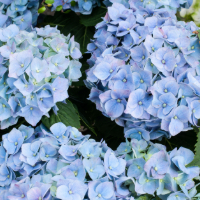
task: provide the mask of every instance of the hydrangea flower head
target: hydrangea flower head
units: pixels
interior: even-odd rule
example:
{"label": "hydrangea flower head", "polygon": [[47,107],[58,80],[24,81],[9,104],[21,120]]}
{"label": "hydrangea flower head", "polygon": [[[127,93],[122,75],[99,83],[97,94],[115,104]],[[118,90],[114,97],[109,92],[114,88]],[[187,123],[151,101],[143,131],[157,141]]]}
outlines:
{"label": "hydrangea flower head", "polygon": [[25,31],[20,31],[16,25],[13,24],[5,28],[0,28],[0,39],[3,43],[0,48],[2,62],[1,66],[0,85],[0,111],[1,115],[0,120],[2,129],[6,128],[16,123],[20,117],[24,117],[28,123],[34,126],[38,123],[43,115],[48,116],[48,112],[54,107],[57,111],[56,103],[64,101],[68,98],[68,88],[72,83],[74,81],[78,81],[81,75],[80,69],[81,63],[77,60],[82,56],[79,48],[79,44],[74,41],[74,36],[70,40],[70,35],[66,36],[62,35],[56,28],[52,28],[49,26],[42,28],[37,28],[33,31],[29,33]]}
{"label": "hydrangea flower head", "polygon": [[[199,177],[199,167],[194,166],[186,167],[194,158],[192,151],[183,147],[167,152],[164,145],[148,142],[143,139],[139,140],[133,138],[131,142],[127,141],[120,144],[116,151],[111,150],[104,142],[97,142],[88,135],[84,136],[75,127],[67,126],[59,122],[51,126],[49,131],[42,124],[34,130],[31,128],[23,125],[18,129],[14,129],[3,137],[0,153],[1,160],[0,165],[0,191],[1,199],[10,200],[16,199],[39,200],[59,199],[64,200],[97,200],[111,200],[115,199],[120,200],[133,200],[135,196],[139,198],[143,195],[159,195],[160,198],[170,200],[178,196],[188,199],[195,197],[197,194],[196,186],[194,180]],[[13,140],[13,132],[15,132],[22,143],[14,149],[12,146]],[[83,138],[77,141],[70,137],[72,131]],[[57,129],[61,132],[60,136],[66,136],[68,140],[59,141],[56,136],[58,136]],[[7,149],[8,140],[11,147]],[[91,156],[86,156],[89,151]],[[29,135],[29,140],[26,136]],[[23,133],[30,133],[26,135]],[[10,149],[13,149],[12,153]]]}
{"label": "hydrangea flower head", "polygon": [[89,99],[96,104],[96,108],[102,112],[105,116],[109,117],[119,125],[125,127],[124,131],[126,138],[144,139],[148,141],[155,139],[160,139],[164,136],[170,137],[191,129],[191,126],[196,125],[200,116],[198,115],[200,90],[199,75],[199,66],[200,60],[199,41],[194,31],[200,29],[192,22],[185,23],[177,20],[175,13],[182,7],[187,7],[191,5],[192,1],[171,1],[173,0],[159,1],[155,0],[151,1],[130,0],[129,2],[122,1],[112,2],[114,4],[109,4],[108,11],[102,22],[96,24],[96,31],[94,38],[88,46],[88,53],[92,54],[91,58],[87,61],[90,67],[86,72],[87,78],[85,82],[91,91]]}
{"label": "hydrangea flower head", "polygon": [[37,24],[38,12],[39,4],[39,0],[27,0],[23,1],[13,0],[2,0],[1,2],[0,0],[0,5],[1,9],[0,10],[0,27],[3,28],[4,28],[10,25],[11,24],[16,24],[20,29],[21,30],[25,30],[29,31]]}

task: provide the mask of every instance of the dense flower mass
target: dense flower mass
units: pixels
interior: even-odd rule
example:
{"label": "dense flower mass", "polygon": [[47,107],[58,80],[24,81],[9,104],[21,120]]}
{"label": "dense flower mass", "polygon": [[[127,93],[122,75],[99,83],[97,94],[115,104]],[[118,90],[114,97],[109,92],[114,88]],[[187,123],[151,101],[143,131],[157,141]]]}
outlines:
{"label": "dense flower mass", "polygon": [[123,4],[126,8],[130,8],[130,7],[134,9],[142,9],[144,8],[150,10],[154,10],[158,9],[163,8],[167,10],[175,11],[175,12],[180,10],[182,8],[188,8],[192,5],[193,1],[194,0],[104,0],[103,3],[107,6],[111,6],[113,2],[114,3],[118,3]]}
{"label": "dense flower mass", "polygon": [[68,97],[67,91],[69,86],[73,81],[77,81],[81,76],[80,67],[81,69],[81,63],[77,60],[82,56],[79,44],[74,41],[74,37],[66,36],[62,35],[58,29],[47,26],[44,28],[36,28],[36,30],[31,32],[20,31],[18,27],[14,24],[0,30],[0,93],[0,114],[1,130],[17,123],[19,117],[24,117],[28,123],[34,126],[38,123],[43,115],[48,116],[49,109],[53,108],[55,112],[58,110],[55,103],[63,101]]}
{"label": "dense flower mass", "polygon": [[[94,102],[99,110],[122,126],[125,126],[125,136],[131,138],[148,140],[159,138],[164,135],[169,136],[173,136],[183,131],[191,129],[191,125],[197,125],[200,111],[200,81],[199,77],[200,73],[200,47],[199,40],[195,32],[198,28],[193,22],[187,23],[177,20],[173,12],[166,9],[162,8],[165,3],[170,1],[161,1],[161,9],[155,9],[154,1],[149,1],[143,9],[141,8],[146,1],[129,0],[130,9],[126,8],[123,4],[115,3],[110,7],[108,7],[108,11],[102,22],[96,25],[97,30],[94,36],[94,40],[88,46],[88,51],[92,53],[91,57],[88,61],[90,68],[87,72],[87,80],[86,84],[91,90],[89,99]],[[163,132],[168,131],[170,134]]]}
{"label": "dense flower mass", "polygon": [[52,6],[52,11],[54,11],[58,6],[62,6],[62,8],[64,11],[69,9],[75,12],[80,13],[84,15],[90,15],[94,7],[102,5],[100,4],[100,0],[55,0]]}
{"label": "dense flower mass", "polygon": [[75,128],[66,126],[59,122],[50,127],[50,131],[42,125],[35,129],[23,125],[7,134],[3,136],[3,141],[0,147],[0,199],[5,200],[23,199],[30,200],[48,200],[52,199],[73,200],[120,200],[124,199],[128,200],[132,200],[136,197],[149,194],[152,195],[157,194],[161,199],[174,200],[174,196],[181,200],[193,199],[197,199],[198,197],[195,183],[193,179],[198,179],[199,173],[199,167],[186,167],[194,158],[194,154],[188,149],[182,147],[169,152],[166,151],[166,147],[162,145],[135,139],[121,143],[115,152],[107,146],[105,142],[97,142],[93,139],[89,139],[89,135],[85,136]]}
{"label": "dense flower mass", "polygon": [[39,4],[39,0],[0,0],[0,26],[1,28],[9,26],[11,24],[16,24],[20,29],[21,30],[25,30],[29,31],[31,30],[31,26],[35,26],[37,22],[38,14],[37,9],[38,11]]}

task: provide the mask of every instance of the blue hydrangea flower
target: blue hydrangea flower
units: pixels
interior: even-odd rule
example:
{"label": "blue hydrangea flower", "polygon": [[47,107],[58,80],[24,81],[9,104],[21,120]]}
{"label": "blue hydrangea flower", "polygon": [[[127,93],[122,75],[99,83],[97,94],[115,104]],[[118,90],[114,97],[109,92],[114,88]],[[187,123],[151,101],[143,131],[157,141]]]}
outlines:
{"label": "blue hydrangea flower", "polygon": [[[26,31],[20,31],[19,27],[13,24],[0,30],[0,39],[1,43],[0,48],[1,55],[0,60],[1,67],[0,84],[0,104],[0,118],[1,128],[4,129],[16,123],[20,117],[24,117],[28,123],[34,126],[39,122],[43,115],[48,116],[48,112],[53,108],[55,108],[57,102],[65,101],[69,96],[67,91],[72,82],[77,81],[81,76],[81,63],[77,60],[82,56],[80,50],[80,45],[75,41],[73,36],[70,40],[70,35],[66,37],[59,32],[56,28],[52,28],[49,26],[33,29],[30,33]],[[28,8],[32,6],[33,1],[14,1],[15,8],[20,9],[28,4]],[[14,19],[26,23],[27,18],[21,21],[22,14]]]}
{"label": "blue hydrangea flower", "polygon": [[[189,198],[193,198],[197,193],[195,184],[193,179],[199,179],[199,167],[195,166],[186,167],[194,158],[192,151],[183,147],[167,152],[164,145],[148,142],[141,138],[140,140],[134,139],[121,143],[115,152],[102,141],[97,143],[94,139],[89,139],[90,136],[81,134],[78,130],[73,127],[66,127],[63,123],[58,123],[51,126],[49,131],[43,124],[34,129],[30,127],[20,126],[21,132],[15,128],[8,134],[3,137],[3,145],[6,140],[10,140],[9,135],[12,136],[13,132],[19,131],[22,135],[16,134],[23,139],[23,144],[19,146],[17,153],[13,152],[11,154],[8,149],[1,146],[0,151],[0,194],[2,199],[27,199],[33,200],[58,198],[63,200],[68,199],[75,200],[94,199],[111,200],[115,199],[124,200],[133,200],[132,194],[135,193],[134,197],[138,197],[157,194],[161,198],[174,198],[174,194]],[[66,136],[67,140],[63,143],[55,136]]]}
{"label": "blue hydrangea flower", "polygon": [[[85,84],[91,91],[89,99],[96,104],[97,109],[101,111],[105,116],[109,117],[119,125],[124,126],[126,130],[132,127],[141,128],[149,132],[151,137],[144,137],[146,140],[160,138],[175,135],[183,131],[191,129],[192,125],[196,124],[199,118],[198,114],[192,113],[192,102],[186,101],[187,97],[192,98],[200,95],[199,72],[199,47],[198,38],[194,31],[198,31],[200,29],[192,22],[185,23],[177,20],[175,13],[183,7],[189,7],[192,1],[170,1],[172,0],[159,1],[155,0],[151,1],[146,0],[142,1],[138,0],[122,1],[104,1],[108,7],[108,11],[102,21],[95,26],[96,30],[94,38],[88,46],[88,53],[91,53],[91,58],[87,60],[90,67],[86,72],[87,77]],[[182,109],[178,106],[186,106],[189,110],[189,115],[181,122],[181,127],[174,131],[170,122],[170,118],[175,109]],[[118,105],[112,95],[114,93],[119,93],[118,98],[119,98]],[[142,139],[138,134],[135,139]]]}
{"label": "blue hydrangea flower", "polygon": [[1,9],[0,16],[1,14],[0,27],[2,28],[6,27],[11,24],[15,24],[22,30],[26,30],[30,31],[32,27],[36,25],[38,16],[38,12],[37,11],[39,7],[39,2],[38,0],[32,1],[33,0],[28,0],[22,1],[14,0],[4,1],[5,0],[1,1]]}

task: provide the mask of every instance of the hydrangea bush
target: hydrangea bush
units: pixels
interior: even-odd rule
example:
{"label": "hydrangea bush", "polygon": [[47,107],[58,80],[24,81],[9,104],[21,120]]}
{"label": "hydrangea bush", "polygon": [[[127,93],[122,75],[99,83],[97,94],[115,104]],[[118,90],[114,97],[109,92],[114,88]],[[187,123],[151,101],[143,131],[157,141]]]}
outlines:
{"label": "hydrangea bush", "polygon": [[16,24],[21,30],[25,30],[30,31],[32,26],[36,26],[37,23],[38,13],[37,11],[39,6],[39,0],[0,0],[0,26],[1,28],[9,26],[11,24]]}
{"label": "hydrangea bush", "polygon": [[157,195],[162,199],[172,200],[177,199],[183,200],[190,199],[198,199],[198,196],[194,179],[199,179],[199,167],[186,167],[194,158],[194,154],[189,150],[182,147],[167,153],[165,145],[155,144],[141,140],[134,139],[120,144],[115,152],[107,146],[105,142],[97,142],[88,135],[84,135],[75,128],[63,124],[59,122],[51,126],[49,131],[42,125],[34,129],[23,125],[7,134],[3,136],[3,140],[0,147],[0,192],[1,200],[25,199],[30,200],[52,199],[73,200],[117,200],[123,199],[132,200],[143,195]]}
{"label": "hydrangea bush", "polygon": [[0,30],[0,66],[0,114],[1,130],[17,123],[19,117],[24,117],[27,122],[34,126],[40,121],[43,115],[48,116],[49,109],[53,108],[55,112],[58,110],[56,103],[66,100],[68,97],[67,91],[69,86],[73,81],[77,81],[81,76],[80,67],[81,69],[81,64],[78,60],[82,55],[79,49],[80,49],[79,44],[74,41],[74,37],[64,36],[58,29],[47,26],[43,28],[36,28],[33,32],[20,31],[18,27],[14,24]]}
{"label": "hydrangea bush", "polygon": [[[126,8],[123,4],[115,3],[110,7],[108,7],[108,11],[102,22],[96,25],[96,32],[92,41],[88,46],[88,50],[92,55],[88,62],[90,69],[86,71],[87,76],[87,80],[86,84],[91,90],[89,99],[96,104],[97,109],[103,112],[105,116],[109,117],[118,124],[125,127],[125,136],[130,138],[150,140],[151,139],[158,139],[164,135],[169,137],[190,129],[192,125],[197,126],[198,124],[200,103],[200,84],[199,80],[200,70],[200,46],[198,37],[195,32],[200,29],[192,22],[187,23],[177,20],[174,12],[168,9],[162,8],[168,1],[163,1],[157,4],[153,1],[145,1],[129,0],[130,9]],[[156,9],[156,5],[161,9]],[[141,7],[145,5],[145,9]]]}

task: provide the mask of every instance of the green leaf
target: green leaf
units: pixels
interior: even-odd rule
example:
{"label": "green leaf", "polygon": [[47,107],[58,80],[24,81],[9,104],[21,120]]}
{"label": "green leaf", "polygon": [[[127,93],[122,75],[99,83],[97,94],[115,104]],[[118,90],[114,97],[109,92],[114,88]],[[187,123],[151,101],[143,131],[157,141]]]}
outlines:
{"label": "green leaf", "polygon": [[53,4],[54,2],[54,0],[45,0],[45,3],[48,4]]}
{"label": "green leaf", "polygon": [[200,129],[197,129],[197,143],[195,145],[195,156],[193,161],[188,165],[186,166],[196,166],[200,167]]}
{"label": "green leaf", "polygon": [[80,19],[81,24],[82,24],[87,27],[90,26],[94,26],[98,23],[102,21],[102,17],[104,17],[107,11],[107,9],[99,7],[95,7],[97,8],[93,9],[93,11],[91,15],[82,15],[80,16],[81,20]]}
{"label": "green leaf", "polygon": [[71,10],[66,10],[64,13],[66,14],[71,12]]}
{"label": "green leaf", "polygon": [[80,128],[80,124],[79,117],[76,110],[75,109],[72,103],[68,100],[67,99],[67,104],[63,103],[60,102],[56,104],[59,109],[57,113],[57,115],[51,110],[49,114],[50,114],[50,118],[49,118],[45,116],[42,117],[42,123],[48,128],[49,128],[54,124],[58,122],[61,122],[67,126],[77,127],[75,128],[79,129]]}
{"label": "green leaf", "polygon": [[45,12],[46,8],[44,5],[43,7],[39,8],[38,13],[40,13],[41,15],[41,13]]}
{"label": "green leaf", "polygon": [[76,4],[76,2],[75,1],[71,1],[71,6],[75,6]]}
{"label": "green leaf", "polygon": [[[58,28],[61,32],[63,34],[67,36],[67,35],[71,33],[71,37],[73,34],[75,38],[75,41],[79,43],[80,45],[81,52],[84,54],[87,50],[87,46],[93,36],[95,32],[95,28],[93,27],[86,27],[80,23],[80,19],[78,15],[77,15],[73,12],[67,13],[67,14],[59,12],[56,12],[54,16],[46,16],[44,20],[44,26],[48,24],[52,26],[58,26]],[[41,26],[43,26],[42,23]]]}
{"label": "green leaf", "polygon": [[62,5],[60,5],[56,7],[56,11],[61,11],[63,9]]}

